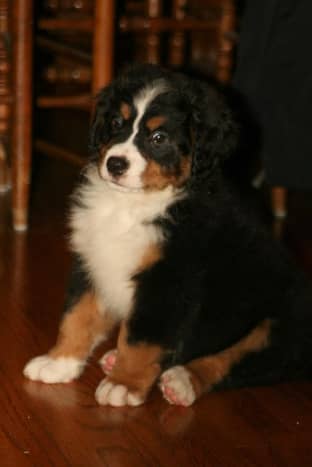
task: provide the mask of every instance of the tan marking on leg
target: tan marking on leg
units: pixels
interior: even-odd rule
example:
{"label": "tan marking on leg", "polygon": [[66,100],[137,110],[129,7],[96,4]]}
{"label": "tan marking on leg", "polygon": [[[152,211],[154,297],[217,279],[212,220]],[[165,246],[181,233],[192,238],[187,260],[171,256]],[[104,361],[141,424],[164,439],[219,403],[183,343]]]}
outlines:
{"label": "tan marking on leg", "polygon": [[152,132],[153,131],[160,127],[166,120],[166,117],[164,116],[157,116],[150,118],[146,123],[147,128]]}
{"label": "tan marking on leg", "polygon": [[59,333],[56,344],[49,352],[49,356],[53,358],[64,357],[74,357],[80,359],[86,359],[96,344],[111,331],[114,326],[115,322],[111,315],[107,313],[100,314],[98,308],[95,296],[92,292],[86,292],[81,298],[78,303],[74,305],[72,309],[66,313],[60,327]]}
{"label": "tan marking on leg", "polygon": [[268,319],[262,322],[245,337],[230,347],[214,355],[197,359],[192,361],[186,365],[187,370],[191,373],[191,379],[197,398],[203,393],[208,391],[213,386],[222,381],[230,372],[234,365],[238,364],[245,356],[252,352],[258,352],[268,346],[270,333],[272,325],[272,321]]}
{"label": "tan marking on leg", "polygon": [[122,103],[120,109],[121,114],[124,119],[127,120],[130,118],[131,114],[131,109],[129,105],[127,103],[123,102]]}
{"label": "tan marking on leg", "polygon": [[170,170],[162,167],[154,161],[150,160],[142,176],[143,187],[148,190],[161,190],[165,188],[170,185],[178,188],[182,186],[186,181],[189,177],[191,172],[191,161],[190,157],[182,157],[180,165],[176,170]]}
{"label": "tan marking on leg", "polygon": [[128,333],[126,323],[123,321],[119,334],[117,348],[117,359],[114,367],[108,378],[112,383],[124,385],[134,394],[144,399],[154,383],[159,376],[161,371],[160,361],[164,351],[161,347],[144,343],[132,345],[127,342]]}

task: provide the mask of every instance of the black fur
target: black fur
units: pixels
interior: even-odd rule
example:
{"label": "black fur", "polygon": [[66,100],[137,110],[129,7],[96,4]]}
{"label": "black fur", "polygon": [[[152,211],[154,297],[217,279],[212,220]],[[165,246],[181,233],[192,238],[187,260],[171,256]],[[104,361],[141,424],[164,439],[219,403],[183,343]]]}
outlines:
{"label": "black fur", "polygon": [[130,322],[130,334],[133,342],[150,341],[166,347],[173,355],[166,360],[166,366],[185,363],[200,356],[213,354],[230,346],[244,336],[266,317],[274,321],[273,332],[269,349],[251,356],[240,364],[223,384],[235,386],[265,383],[290,379],[300,376],[310,376],[311,368],[312,330],[311,324],[312,304],[310,285],[293,263],[281,246],[272,240],[269,235],[249,213],[245,212],[241,202],[220,179],[214,185],[214,193],[197,192],[171,209],[171,221],[162,222],[168,237],[163,260],[139,276],[134,317]]}
{"label": "black fur", "polygon": [[86,291],[90,289],[90,283],[87,272],[86,272],[82,261],[79,256],[75,254],[72,259],[71,272],[68,283],[67,294],[65,305],[65,311],[71,310],[74,305],[78,302],[81,297]]}
{"label": "black fur", "polygon": [[[156,79],[164,79],[172,85],[165,99],[170,100],[172,124],[178,119],[180,130],[175,128],[177,146],[181,152],[190,150],[192,158],[192,172],[185,185],[186,198],[175,203],[164,218],[154,220],[166,234],[162,259],[147,270],[134,277],[137,287],[133,312],[129,324],[129,343],[146,342],[161,345],[167,352],[164,367],[187,362],[196,357],[213,354],[235,343],[266,318],[272,319],[274,324],[269,348],[259,353],[250,355],[240,363],[220,386],[228,387],[267,383],[300,377],[307,377],[311,375],[312,337],[312,296],[309,283],[284,250],[270,235],[223,176],[221,163],[234,151],[238,132],[237,127],[223,97],[211,86],[151,66],[134,68],[99,94],[97,108],[90,135],[90,151],[96,159],[100,147],[108,143],[113,135],[106,116],[122,101],[131,103],[131,98],[144,85]],[[173,151],[170,159],[164,160],[163,164],[173,163],[177,153]]]}

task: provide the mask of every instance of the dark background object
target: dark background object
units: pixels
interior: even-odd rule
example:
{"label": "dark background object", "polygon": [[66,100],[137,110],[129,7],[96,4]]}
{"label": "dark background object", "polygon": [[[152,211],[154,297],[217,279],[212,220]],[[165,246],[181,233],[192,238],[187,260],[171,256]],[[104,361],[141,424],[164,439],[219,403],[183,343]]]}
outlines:
{"label": "dark background object", "polygon": [[297,1],[293,0],[248,0],[243,11],[238,51],[237,64],[233,82],[235,87],[246,97],[253,113],[261,128],[261,144],[259,151],[264,164],[267,180],[270,185],[274,185],[305,190],[312,190],[312,142],[310,134],[311,130],[312,84],[312,62],[310,58],[310,37],[312,10],[312,3],[308,0]]}

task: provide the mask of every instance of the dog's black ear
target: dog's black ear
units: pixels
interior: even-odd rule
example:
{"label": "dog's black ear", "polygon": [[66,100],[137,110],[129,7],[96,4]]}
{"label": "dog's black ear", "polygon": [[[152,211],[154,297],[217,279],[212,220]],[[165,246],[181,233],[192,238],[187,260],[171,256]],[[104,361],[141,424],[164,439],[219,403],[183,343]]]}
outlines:
{"label": "dog's black ear", "polygon": [[236,147],[238,139],[238,126],[235,121],[232,112],[227,104],[224,96],[215,87],[199,81],[194,83],[192,91],[192,113],[193,151],[192,174],[193,179],[198,181],[209,177],[222,162],[233,153]]}
{"label": "dog's black ear", "polygon": [[101,146],[109,141],[110,133],[110,127],[109,122],[107,118],[110,110],[112,108],[112,104],[114,97],[114,89],[113,84],[104,88],[100,91],[96,97],[96,104],[94,113],[89,133],[89,140],[88,144],[89,150],[91,157],[96,157]]}

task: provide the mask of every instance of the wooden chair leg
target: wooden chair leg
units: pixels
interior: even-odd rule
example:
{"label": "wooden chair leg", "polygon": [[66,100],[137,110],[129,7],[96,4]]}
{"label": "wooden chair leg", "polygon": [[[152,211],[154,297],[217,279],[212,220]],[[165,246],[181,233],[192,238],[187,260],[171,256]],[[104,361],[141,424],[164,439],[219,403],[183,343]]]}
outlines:
{"label": "wooden chair leg", "polygon": [[227,83],[230,81],[232,68],[233,55],[232,51],[234,46],[234,38],[228,36],[228,31],[235,31],[236,14],[235,13],[235,3],[231,0],[227,0],[223,2],[223,9],[219,31],[219,41],[218,54],[216,68],[216,76],[219,81],[223,83]]}
{"label": "wooden chair leg", "polygon": [[6,152],[4,147],[2,143],[0,141],[0,194],[5,193],[9,190],[11,186],[10,182],[9,171],[7,163]]}
{"label": "wooden chair leg", "polygon": [[[160,35],[154,32],[150,32],[147,36],[147,48],[146,61],[149,63],[156,64],[160,63]],[[146,18],[157,18],[161,16],[162,10],[162,0],[147,0],[146,5]]]}
{"label": "wooden chair leg", "polygon": [[12,176],[13,192],[12,196],[13,210],[13,226],[16,231],[27,231],[29,193],[31,172],[32,130],[32,81],[33,27],[33,0],[15,0],[13,10],[13,60],[14,102],[13,113]]}
{"label": "wooden chair leg", "polygon": [[[184,32],[178,32],[180,31],[170,34],[169,45],[169,64],[176,67],[183,65],[184,61],[186,41],[185,34]],[[187,0],[173,0],[172,5],[172,17],[178,21],[185,17],[185,9],[187,5]]]}
{"label": "wooden chair leg", "polygon": [[92,89],[93,94],[97,93],[101,87],[108,85],[112,79],[113,75],[114,48],[115,18],[115,0],[95,0],[95,21],[93,45],[93,66]]}
{"label": "wooden chair leg", "polygon": [[7,38],[9,35],[11,22],[10,13],[9,0],[2,0],[0,3],[0,194],[7,192],[10,187],[10,183],[6,145],[9,138],[9,134],[11,114],[11,92],[10,65],[8,43]]}
{"label": "wooden chair leg", "polygon": [[273,187],[271,190],[271,200],[272,212],[275,218],[279,219],[283,219],[287,217],[287,192],[286,188],[282,187]]}

